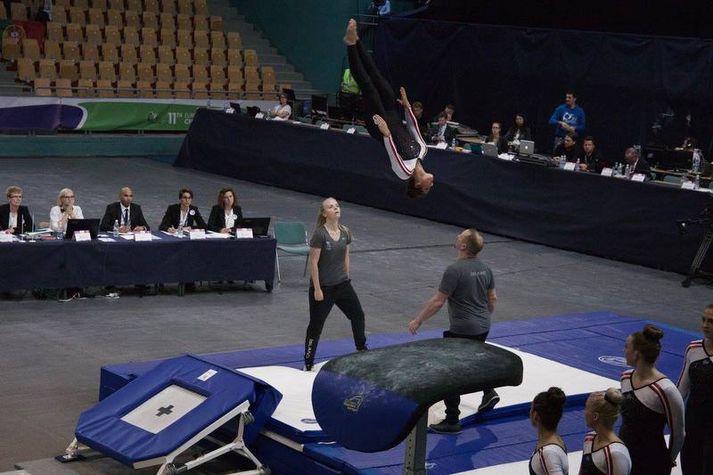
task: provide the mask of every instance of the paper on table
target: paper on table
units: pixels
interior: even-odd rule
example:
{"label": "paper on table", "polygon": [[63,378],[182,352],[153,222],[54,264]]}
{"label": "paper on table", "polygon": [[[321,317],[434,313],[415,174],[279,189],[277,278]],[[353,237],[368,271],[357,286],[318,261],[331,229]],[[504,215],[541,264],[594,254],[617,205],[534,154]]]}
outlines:
{"label": "paper on table", "polygon": [[211,231],[209,231],[206,235],[207,240],[208,239],[228,239],[232,237],[233,236],[229,233],[219,233]]}
{"label": "paper on table", "polygon": [[104,242],[115,242],[115,239],[114,239],[110,237],[98,237],[98,240]]}

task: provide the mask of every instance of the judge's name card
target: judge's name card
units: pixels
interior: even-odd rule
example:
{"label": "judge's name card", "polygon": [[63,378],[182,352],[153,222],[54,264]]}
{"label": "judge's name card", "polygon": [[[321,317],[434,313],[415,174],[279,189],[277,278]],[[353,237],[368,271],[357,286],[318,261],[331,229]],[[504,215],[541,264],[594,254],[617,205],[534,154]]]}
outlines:
{"label": "judge's name card", "polygon": [[606,176],[610,177],[613,176],[613,169],[608,167],[606,167],[602,169],[601,174],[602,176]]}
{"label": "judge's name card", "polygon": [[189,232],[189,239],[192,240],[199,240],[206,239],[206,234],[204,229],[191,229]]}
{"label": "judge's name card", "polygon": [[245,238],[253,238],[253,232],[252,228],[237,228],[236,231],[236,238],[240,239]]}
{"label": "judge's name card", "polygon": [[3,231],[1,232],[0,233],[0,242],[11,242],[15,239],[13,234],[8,234]]}
{"label": "judge's name card", "polygon": [[89,241],[91,240],[91,235],[89,231],[87,230],[78,230],[73,233],[73,238],[76,242]]}
{"label": "judge's name card", "polygon": [[632,175],[631,181],[644,182],[645,178],[645,176],[646,175],[639,173]]}
{"label": "judge's name card", "polygon": [[150,232],[146,231],[141,231],[139,232],[134,232],[134,240],[138,242],[152,241],[152,236]]}
{"label": "judge's name card", "polygon": [[320,129],[324,130],[328,130],[330,128],[330,124],[325,122],[324,122],[320,125]]}
{"label": "judge's name card", "polygon": [[567,162],[564,166],[564,170],[573,171],[575,170],[576,163],[571,162]]}

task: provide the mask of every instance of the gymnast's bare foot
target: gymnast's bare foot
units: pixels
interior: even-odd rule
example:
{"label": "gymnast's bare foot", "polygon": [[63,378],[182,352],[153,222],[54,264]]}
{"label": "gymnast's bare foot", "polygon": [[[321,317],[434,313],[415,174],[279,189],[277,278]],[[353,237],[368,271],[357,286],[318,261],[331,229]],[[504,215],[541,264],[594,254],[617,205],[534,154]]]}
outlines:
{"label": "gymnast's bare foot", "polygon": [[344,38],[343,39],[345,44],[349,46],[356,44],[359,38],[357,31],[357,23],[354,19],[350,19],[347,26]]}
{"label": "gymnast's bare foot", "polygon": [[387,124],[386,123],[382,117],[377,114],[373,116],[373,120],[375,124],[377,126],[384,137],[390,137],[391,135],[390,131]]}

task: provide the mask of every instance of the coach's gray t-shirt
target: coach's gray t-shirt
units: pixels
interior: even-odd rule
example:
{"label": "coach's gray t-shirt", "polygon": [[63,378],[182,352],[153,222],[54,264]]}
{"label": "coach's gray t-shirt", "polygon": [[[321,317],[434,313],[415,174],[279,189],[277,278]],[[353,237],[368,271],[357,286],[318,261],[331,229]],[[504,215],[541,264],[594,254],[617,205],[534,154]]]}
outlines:
{"label": "coach's gray t-shirt", "polygon": [[450,331],[457,334],[472,335],[482,334],[490,330],[490,313],[488,309],[488,291],[494,288],[494,279],[491,269],[477,258],[461,258],[447,268],[439,286],[439,291],[448,295],[448,309],[450,324]]}
{"label": "coach's gray t-shirt", "polygon": [[321,226],[314,231],[309,243],[311,248],[317,248],[321,250],[320,257],[318,263],[320,286],[333,286],[348,280],[348,276],[345,267],[345,262],[347,247],[352,241],[351,232],[344,226],[340,226],[340,235],[338,240],[333,240],[324,226]]}

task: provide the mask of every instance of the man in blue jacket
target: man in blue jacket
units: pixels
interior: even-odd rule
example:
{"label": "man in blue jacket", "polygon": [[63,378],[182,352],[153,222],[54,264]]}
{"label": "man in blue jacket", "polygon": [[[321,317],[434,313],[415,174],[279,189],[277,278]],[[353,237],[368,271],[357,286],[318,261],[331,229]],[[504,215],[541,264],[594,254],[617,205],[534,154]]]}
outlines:
{"label": "man in blue jacket", "polygon": [[583,109],[576,105],[577,96],[574,91],[567,91],[565,97],[565,103],[556,108],[549,120],[549,124],[555,126],[555,137],[553,145],[553,149],[557,147],[563,140],[566,135],[571,132],[579,136],[581,136],[585,129],[585,113]]}

